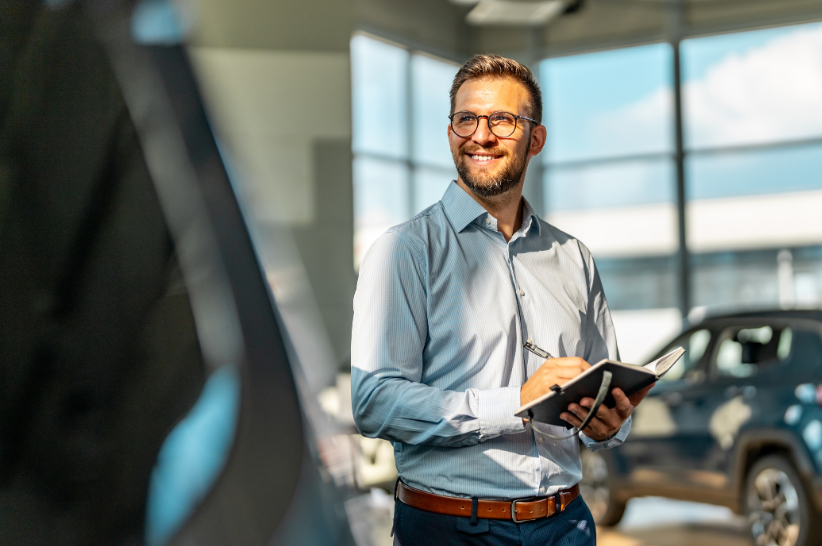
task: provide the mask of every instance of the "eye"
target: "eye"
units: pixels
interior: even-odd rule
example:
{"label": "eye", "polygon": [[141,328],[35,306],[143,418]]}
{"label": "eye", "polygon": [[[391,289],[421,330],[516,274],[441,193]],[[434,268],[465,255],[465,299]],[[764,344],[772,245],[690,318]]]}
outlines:
{"label": "eye", "polygon": [[475,115],[468,113],[461,113],[456,116],[456,121],[459,123],[474,123],[477,119]]}
{"label": "eye", "polygon": [[510,114],[502,112],[498,112],[491,115],[490,122],[494,125],[513,125],[515,121],[513,116]]}

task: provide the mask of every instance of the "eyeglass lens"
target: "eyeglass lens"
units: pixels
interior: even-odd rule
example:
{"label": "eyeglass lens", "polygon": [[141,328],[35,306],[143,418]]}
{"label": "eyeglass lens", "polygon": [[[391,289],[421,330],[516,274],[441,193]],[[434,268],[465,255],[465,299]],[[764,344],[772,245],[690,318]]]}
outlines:
{"label": "eyeglass lens", "polygon": [[[505,138],[513,134],[516,127],[516,118],[511,114],[504,112],[496,112],[486,117],[490,131],[496,136]],[[465,138],[471,136],[478,128],[480,117],[469,112],[459,112],[453,116],[451,125],[456,135]]]}

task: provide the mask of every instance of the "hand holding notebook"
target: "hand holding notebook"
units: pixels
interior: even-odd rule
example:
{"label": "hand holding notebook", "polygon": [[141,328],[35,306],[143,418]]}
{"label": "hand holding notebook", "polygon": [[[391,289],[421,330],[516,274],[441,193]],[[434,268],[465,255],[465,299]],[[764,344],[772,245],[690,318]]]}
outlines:
{"label": "hand holding notebook", "polygon": [[[566,412],[570,403],[577,403],[584,398],[597,398],[610,408],[614,407],[615,401],[611,391],[615,388],[620,388],[628,397],[658,380],[675,364],[685,351],[679,347],[656,360],[643,366],[634,365],[605,359],[579,373],[574,377],[561,385],[557,384],[552,386],[550,391],[535,399],[529,401],[523,392],[523,405],[516,411],[515,416],[555,425],[569,427],[568,423],[559,417],[561,413]],[[608,394],[598,392],[602,390],[604,385]],[[610,374],[610,380],[604,373]],[[535,351],[526,346],[527,350]]]}

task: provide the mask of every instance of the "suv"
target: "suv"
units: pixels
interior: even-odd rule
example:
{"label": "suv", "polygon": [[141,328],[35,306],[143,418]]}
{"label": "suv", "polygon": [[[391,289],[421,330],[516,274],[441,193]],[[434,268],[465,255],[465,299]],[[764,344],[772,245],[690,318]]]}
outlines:
{"label": "suv", "polygon": [[583,493],[599,525],[615,525],[621,518],[629,498],[649,495],[721,505],[747,516],[756,545],[805,546],[822,543],[822,387],[822,311],[771,311],[732,314],[708,318],[688,328],[661,351],[658,356],[680,345],[687,350],[680,362],[660,381],[634,413],[633,424],[628,440],[620,448],[593,453],[583,449]]}

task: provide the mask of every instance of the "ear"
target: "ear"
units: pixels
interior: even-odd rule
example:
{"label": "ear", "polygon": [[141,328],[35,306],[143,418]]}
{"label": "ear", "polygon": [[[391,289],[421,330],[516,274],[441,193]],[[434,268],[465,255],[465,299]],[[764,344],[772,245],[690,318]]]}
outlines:
{"label": "ear", "polygon": [[541,152],[547,141],[547,129],[542,124],[532,129],[530,137],[531,139],[529,152],[529,156],[536,156]]}

